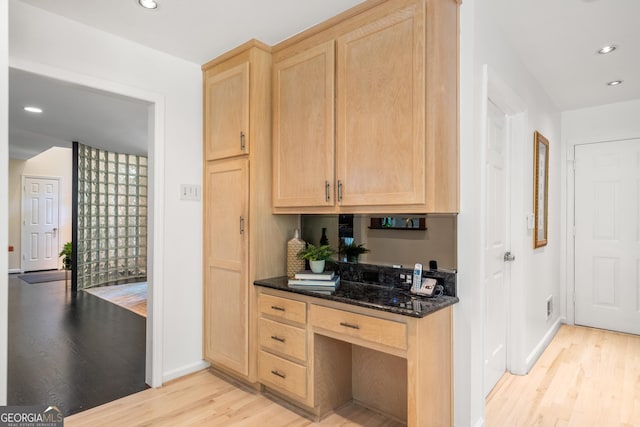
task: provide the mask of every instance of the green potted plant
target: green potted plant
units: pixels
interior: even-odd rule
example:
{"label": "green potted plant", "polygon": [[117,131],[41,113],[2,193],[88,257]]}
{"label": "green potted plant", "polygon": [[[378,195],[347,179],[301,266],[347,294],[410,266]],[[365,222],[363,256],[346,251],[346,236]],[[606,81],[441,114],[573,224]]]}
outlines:
{"label": "green potted plant", "polygon": [[63,247],[63,250],[59,253],[59,257],[62,257],[62,262],[64,271],[65,270],[71,270],[72,266],[72,242],[66,242]]}
{"label": "green potted plant", "polygon": [[342,253],[346,256],[347,262],[351,262],[358,263],[360,255],[371,251],[362,244],[357,245],[354,243],[343,245],[342,249]]}
{"label": "green potted plant", "polygon": [[63,247],[62,251],[59,253],[59,257],[63,257],[62,258],[63,269],[65,270],[65,287],[67,282],[68,276],[68,271],[72,269],[72,251],[73,249],[72,242],[66,242]]}
{"label": "green potted plant", "polygon": [[328,245],[315,246],[312,244],[307,244],[307,247],[303,249],[297,254],[300,259],[308,260],[310,265],[311,270],[315,273],[320,273],[324,271],[325,265],[326,260],[331,258],[332,255],[336,253],[336,251]]}

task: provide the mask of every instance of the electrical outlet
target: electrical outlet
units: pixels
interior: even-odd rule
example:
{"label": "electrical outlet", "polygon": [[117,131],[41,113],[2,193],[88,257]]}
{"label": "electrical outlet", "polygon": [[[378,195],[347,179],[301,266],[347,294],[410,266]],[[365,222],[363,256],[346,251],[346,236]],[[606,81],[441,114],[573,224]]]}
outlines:
{"label": "electrical outlet", "polygon": [[552,295],[548,297],[546,301],[546,318],[547,320],[551,318],[553,313],[553,297]]}

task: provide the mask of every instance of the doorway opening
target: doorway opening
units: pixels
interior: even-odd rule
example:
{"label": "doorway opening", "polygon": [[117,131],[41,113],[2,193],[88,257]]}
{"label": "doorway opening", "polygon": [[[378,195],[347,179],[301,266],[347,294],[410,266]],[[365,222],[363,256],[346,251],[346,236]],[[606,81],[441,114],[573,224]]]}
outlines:
{"label": "doorway opening", "polygon": [[[162,97],[156,94],[107,81],[104,81],[67,71],[44,67],[37,64],[20,64],[19,68],[10,68],[10,72],[29,74],[44,79],[54,80],[69,87],[79,87],[94,94],[98,93],[114,98],[125,98],[143,103],[146,109],[144,120],[147,130],[146,143],[148,148],[149,162],[149,214],[148,226],[149,232],[147,238],[149,250],[147,256],[149,294],[148,299],[145,337],[143,341],[146,357],[144,367],[146,384],[156,388],[162,384],[162,361],[161,357],[162,339],[161,323],[162,307],[161,301],[162,293],[162,250],[163,238],[161,232],[163,221],[162,205],[164,162],[164,126],[163,119],[164,101]],[[59,262],[57,251],[54,259]]]}

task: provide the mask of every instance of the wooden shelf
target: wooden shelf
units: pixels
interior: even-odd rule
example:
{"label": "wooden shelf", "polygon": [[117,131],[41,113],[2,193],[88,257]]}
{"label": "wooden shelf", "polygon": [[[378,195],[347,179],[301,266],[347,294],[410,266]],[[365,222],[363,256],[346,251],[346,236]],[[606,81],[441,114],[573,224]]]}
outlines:
{"label": "wooden shelf", "polygon": [[[386,217],[382,218],[378,217],[376,218],[372,217],[370,220],[370,224],[369,229],[392,230],[427,230],[425,217]],[[394,224],[405,224],[410,223],[413,225],[417,224],[417,227],[399,227]],[[390,226],[384,224],[393,224]]]}
{"label": "wooden shelf", "polygon": [[384,227],[380,226],[376,227],[369,226],[368,228],[370,229],[383,230],[399,230],[416,231],[420,230],[424,231],[428,229],[425,227],[414,228],[404,227]]}

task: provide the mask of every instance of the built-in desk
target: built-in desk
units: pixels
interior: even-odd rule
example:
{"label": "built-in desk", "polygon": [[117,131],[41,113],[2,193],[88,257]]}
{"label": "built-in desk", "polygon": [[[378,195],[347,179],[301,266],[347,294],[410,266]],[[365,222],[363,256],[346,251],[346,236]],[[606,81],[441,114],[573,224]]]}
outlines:
{"label": "built-in desk", "polygon": [[[288,288],[286,278],[276,278],[258,282],[259,339],[258,380],[269,390],[321,418],[339,406],[352,400],[414,426],[453,426],[452,409],[452,305],[459,300],[455,297],[415,298],[403,302],[404,307],[385,306],[377,301],[367,301],[351,304],[344,295],[353,296],[363,290],[347,289],[349,282],[341,283],[342,291],[329,295]],[[390,295],[393,289],[382,290],[384,295],[398,302],[398,295]]]}

